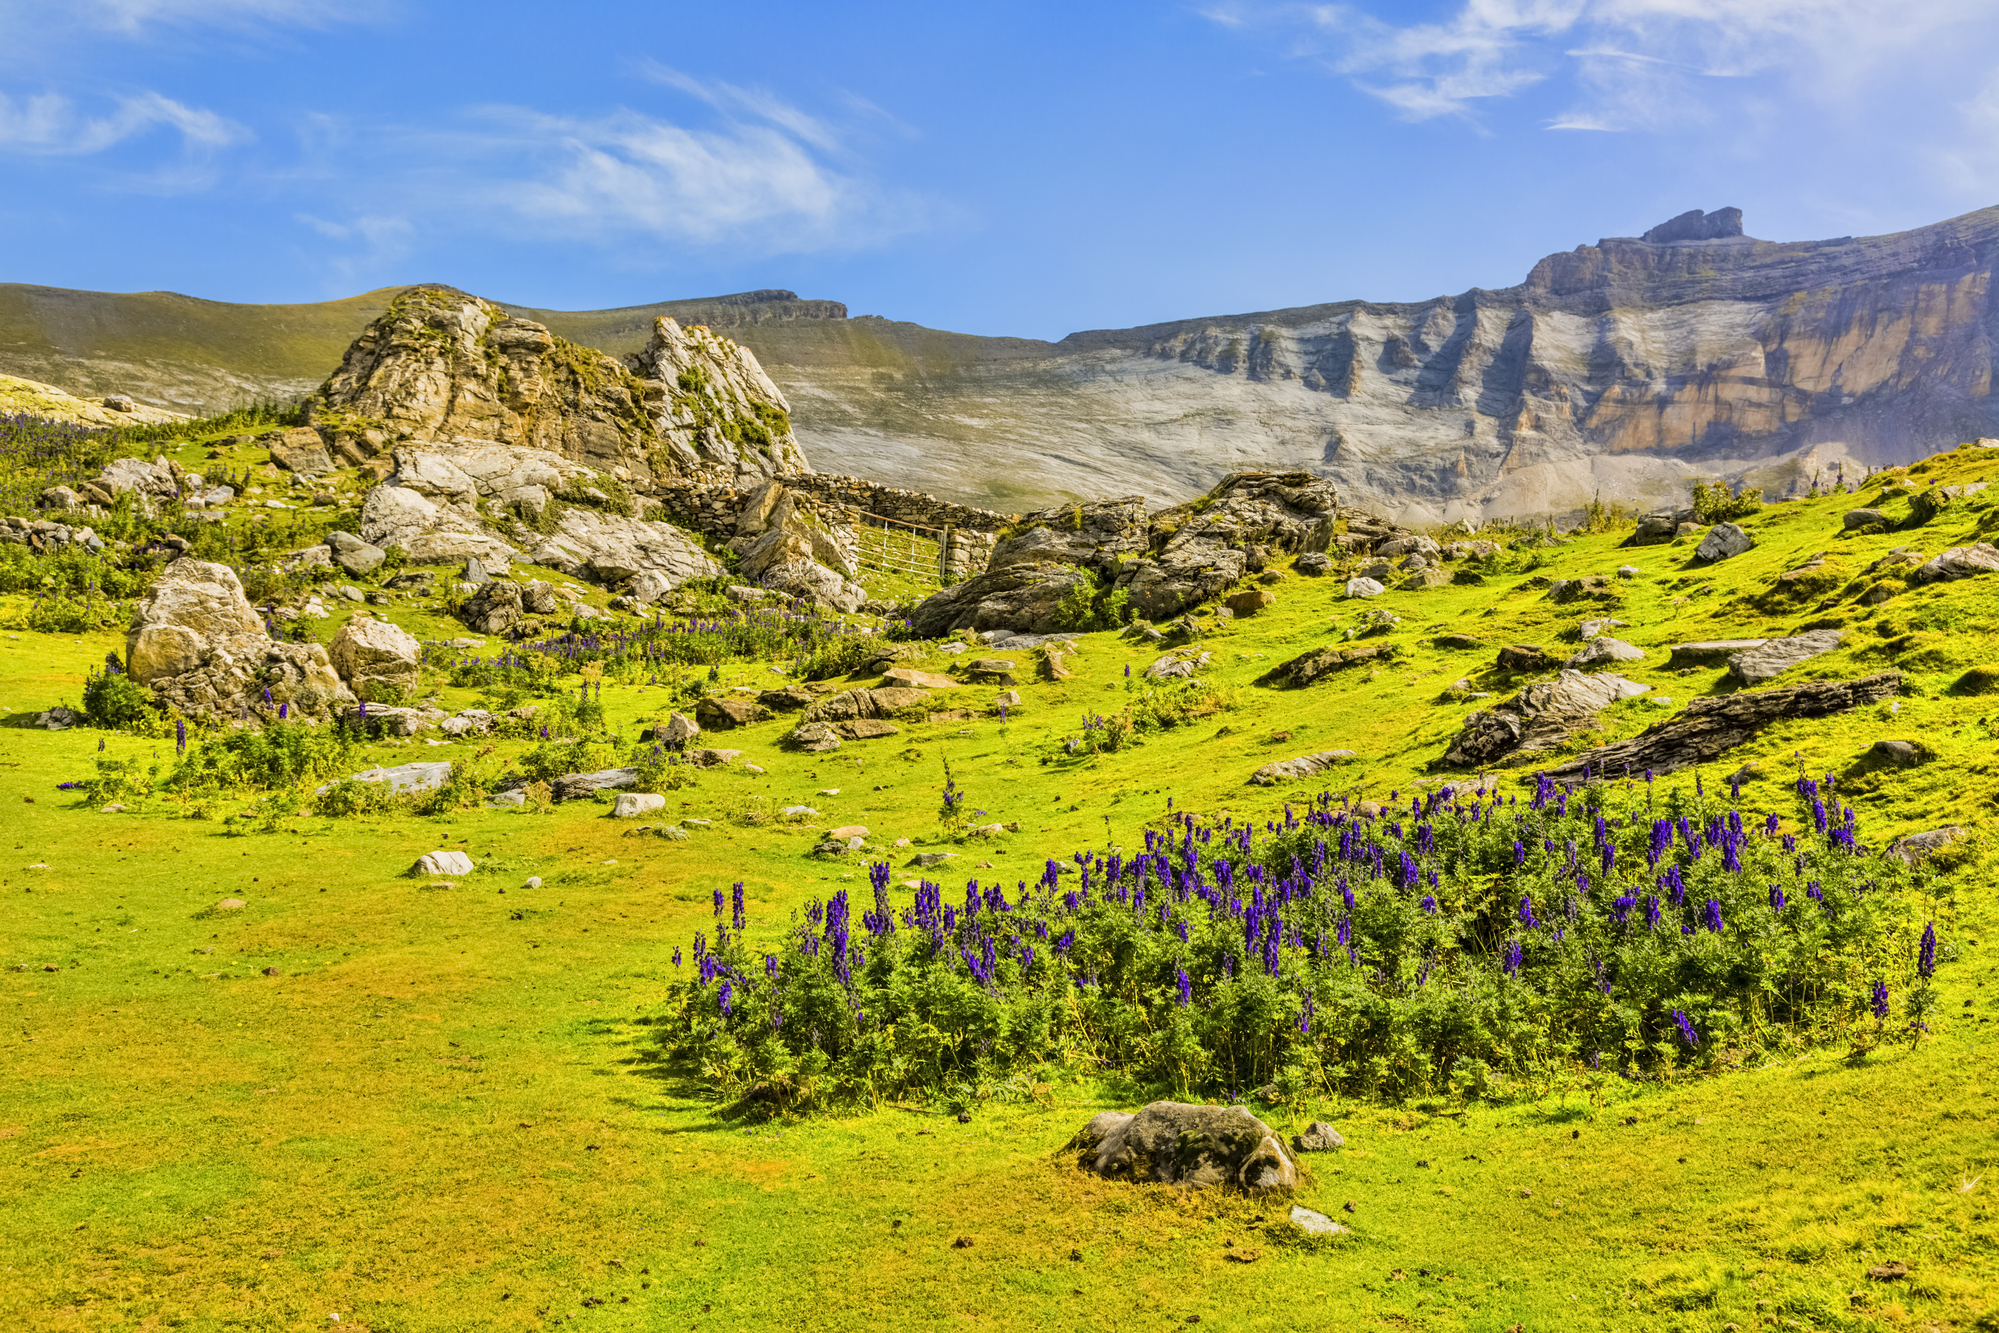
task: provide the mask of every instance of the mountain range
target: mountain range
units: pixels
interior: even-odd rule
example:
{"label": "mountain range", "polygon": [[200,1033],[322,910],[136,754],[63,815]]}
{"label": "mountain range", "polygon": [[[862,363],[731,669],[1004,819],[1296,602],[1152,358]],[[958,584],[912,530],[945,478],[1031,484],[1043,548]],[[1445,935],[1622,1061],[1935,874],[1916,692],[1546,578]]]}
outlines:
{"label": "mountain range", "polygon": [[[812,464],[1003,511],[1137,491],[1162,504],[1198,495],[1231,470],[1308,470],[1332,477],[1352,499],[1411,523],[1568,512],[1594,496],[1638,506],[1678,498],[1694,477],[1723,477],[1776,494],[1837,470],[1902,463],[1999,430],[1992,394],[1999,207],[1889,236],[1778,243],[1746,236],[1738,210],[1692,211],[1636,237],[1605,239],[1542,259],[1519,285],[1399,304],[1355,300],[1071,334],[1057,342],[960,334],[877,317],[850,317],[844,304],[773,290],[586,312],[505,307],[565,337],[623,357],[640,350],[659,315],[710,327],[751,348],[788,399],[799,438]],[[258,396],[296,396],[318,385],[401,287],[310,305],[234,305],[168,293],[113,294],[0,284],[0,371],[96,397],[114,393],[184,410],[218,410]]]}

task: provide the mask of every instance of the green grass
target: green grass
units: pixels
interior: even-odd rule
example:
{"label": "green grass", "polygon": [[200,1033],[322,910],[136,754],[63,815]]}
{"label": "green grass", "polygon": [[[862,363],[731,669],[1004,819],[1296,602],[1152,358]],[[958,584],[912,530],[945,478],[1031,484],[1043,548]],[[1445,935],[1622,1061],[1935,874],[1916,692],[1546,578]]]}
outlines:
{"label": "green grass", "polygon": [[[1950,690],[1965,667],[1998,659],[1999,576],[1898,595],[1882,606],[1766,607],[1750,600],[1820,549],[1848,580],[1891,547],[1960,545],[1993,511],[1971,507],[1905,532],[1844,539],[1837,517],[1869,494],[1773,508],[1748,523],[1759,549],[1711,570],[1692,566],[1691,545],[1615,550],[1615,535],[1579,539],[1479,586],[1386,595],[1408,658],[1292,692],[1251,685],[1271,664],[1327,642],[1360,611],[1328,581],[1287,580],[1274,607],[1209,637],[1233,710],[1112,755],[1061,756],[1084,711],[1109,712],[1156,651],[1091,634],[1068,681],[1031,684],[1012,719],[905,725],[902,735],[814,757],[778,750],[782,719],[710,739],[748,752],[767,774],[719,769],[671,796],[669,812],[716,820],[685,843],[628,837],[603,807],[283,822],[277,834],[238,836],[156,801],[137,814],[99,814],[54,788],[107,756],[171,759],[171,743],[86,731],[0,731],[0,800],[11,813],[0,897],[0,1319],[18,1328],[329,1328],[418,1329],[579,1327],[1157,1329],[1194,1315],[1219,1328],[1972,1328],[1999,1323],[1999,1104],[1995,1104],[1994,880],[1982,859],[1968,865],[1945,943],[1936,1031],[1915,1049],[1824,1050],[1707,1079],[1639,1085],[1552,1068],[1498,1105],[1314,1103],[1349,1139],[1341,1154],[1311,1159],[1299,1200],[1355,1226],[1339,1243],[1290,1240],[1273,1205],[1085,1179],[1058,1150],[1088,1115],[1147,1094],[1072,1071],[1038,1100],[976,1105],[970,1125],[917,1105],[771,1125],[721,1117],[697,1085],[655,1060],[650,1017],[715,888],[746,882],[754,938],[863,867],[809,858],[816,830],[846,822],[944,847],[936,813],[945,757],[975,806],[1022,832],[960,847],[952,875],[1033,879],[1043,857],[1106,838],[1131,845],[1164,808],[1266,817],[1289,795],[1243,785],[1268,760],[1337,747],[1360,754],[1336,779],[1372,796],[1411,789],[1472,707],[1446,690],[1460,676],[1493,690],[1492,653],[1515,641],[1558,647],[1587,605],[1553,606],[1529,579],[1641,568],[1613,610],[1651,655],[1628,672],[1681,704],[1723,682],[1664,670],[1667,644],[1846,620],[1848,644],[1793,676],[1852,677],[1931,651],[1899,707],[1777,727],[1712,767],[1708,781],[1755,760],[1746,808],[1783,809],[1793,760],[1845,775],[1868,842],[1947,822],[1993,828],[1994,705]],[[120,635],[41,636],[0,637],[0,702],[18,716],[70,697]],[[401,874],[421,851],[464,846],[483,868],[444,890]],[[1875,772],[1860,756],[1881,737],[1922,739],[1938,757],[1916,770]],[[663,689],[607,686],[603,702],[625,730],[664,709]],[[1999,474],[1999,458],[1969,450],[1933,464],[1946,480]],[[745,822],[755,812],[798,801],[824,813],[807,827]],[[369,746],[368,762],[466,754],[420,742]],[[1669,714],[1639,699],[1617,709],[1607,740]],[[453,627],[400,603],[387,613],[429,638]],[[764,664],[738,664],[722,683],[778,683]],[[1905,1260],[1907,1281],[1868,1282],[1867,1266]],[[1480,650],[1437,650],[1442,632],[1480,637]]]}

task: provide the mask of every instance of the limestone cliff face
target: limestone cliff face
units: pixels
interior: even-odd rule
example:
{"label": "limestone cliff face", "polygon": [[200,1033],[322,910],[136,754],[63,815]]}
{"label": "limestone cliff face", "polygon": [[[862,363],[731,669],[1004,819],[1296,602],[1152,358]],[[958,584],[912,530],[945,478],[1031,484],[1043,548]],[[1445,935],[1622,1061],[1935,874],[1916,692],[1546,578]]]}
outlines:
{"label": "limestone cliff face", "polygon": [[[1338,482],[1344,494],[1414,521],[1565,510],[1596,494],[1637,503],[1683,494],[1689,478],[1722,475],[1777,491],[1832,465],[1898,463],[1999,429],[1991,382],[1998,314],[1990,290],[1999,248],[1999,208],[1898,235],[1779,244],[1742,236],[1738,211],[1677,217],[1640,238],[1614,238],[1543,259],[1520,286],[1403,305],[1360,301],[1072,335],[1059,343],[941,367],[908,359],[905,374],[856,373],[785,354],[790,329],[744,330],[780,382],[812,407],[801,425],[823,465],[917,485],[979,502],[1146,489],[1157,501],[1198,494],[1228,470],[1309,468]],[[1008,452],[1003,478],[988,463],[999,447]]]}
{"label": "limestone cliff face", "polygon": [[439,286],[405,290],[351,344],[340,366],[315,395],[315,408],[323,417],[377,426],[402,440],[489,442],[545,450],[639,483],[694,478],[732,481],[811,471],[791,432],[786,402],[745,348],[700,329],[681,331],[672,319],[658,319],[651,344],[629,366],[595,349],[568,342],[534,321],[512,317],[497,305]]}

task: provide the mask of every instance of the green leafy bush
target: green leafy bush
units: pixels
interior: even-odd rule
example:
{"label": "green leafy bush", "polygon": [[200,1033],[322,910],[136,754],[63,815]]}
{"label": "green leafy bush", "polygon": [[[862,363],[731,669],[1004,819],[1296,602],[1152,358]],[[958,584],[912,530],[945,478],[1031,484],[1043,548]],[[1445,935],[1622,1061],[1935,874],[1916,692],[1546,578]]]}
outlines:
{"label": "green leafy bush", "polygon": [[149,717],[156,711],[154,695],[150,690],[137,684],[126,674],[115,670],[93,674],[84,686],[83,696],[84,712],[99,727],[112,728],[131,726]]}
{"label": "green leafy bush", "polygon": [[1748,487],[1739,494],[1732,492],[1724,481],[1710,482],[1695,481],[1692,487],[1692,506],[1699,521],[1707,525],[1753,516],[1763,508],[1761,493]]}

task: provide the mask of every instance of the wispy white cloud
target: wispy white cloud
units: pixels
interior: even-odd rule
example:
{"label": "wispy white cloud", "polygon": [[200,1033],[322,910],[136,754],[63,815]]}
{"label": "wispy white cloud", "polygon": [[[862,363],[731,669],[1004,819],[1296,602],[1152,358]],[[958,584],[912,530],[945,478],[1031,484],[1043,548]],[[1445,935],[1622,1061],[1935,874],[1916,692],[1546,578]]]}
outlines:
{"label": "wispy white cloud", "polygon": [[455,132],[420,131],[403,136],[398,153],[421,164],[403,175],[408,191],[448,209],[474,208],[492,225],[504,219],[544,232],[603,242],[647,242],[741,252],[796,253],[859,248],[924,226],[931,211],[922,199],[879,183],[839,125],[763,90],[702,81],[653,64],[643,71],[653,81],[687,94],[717,113],[712,122],[694,127],[632,109],[586,117],[515,106],[486,107],[468,114],[468,128]]}
{"label": "wispy white cloud", "polygon": [[69,11],[70,21],[132,35],[163,28],[215,27],[237,29],[303,28],[318,29],[376,18],[387,8],[380,0],[352,0],[334,7],[317,0],[82,0]]}
{"label": "wispy white cloud", "polygon": [[185,150],[205,153],[249,140],[252,136],[246,128],[213,112],[190,106],[152,91],[111,98],[110,105],[98,113],[83,112],[69,97],[49,92],[16,99],[0,92],[0,151],[49,156],[81,156],[97,154],[160,128],[177,134]]}
{"label": "wispy white cloud", "polygon": [[1822,106],[1848,96],[1876,73],[1921,54],[1950,26],[1990,17],[1986,0],[1904,0],[1890,7],[1875,0],[1466,0],[1448,19],[1412,24],[1388,22],[1350,4],[1274,5],[1253,9],[1239,0],[1207,16],[1226,26],[1276,28],[1293,33],[1297,52],[1317,59],[1413,121],[1452,115],[1476,122],[1479,108],[1544,83],[1571,91],[1573,103],[1546,122],[1555,129],[1650,130],[1708,120],[1713,114],[1713,80],[1764,74],[1785,78],[1790,95]]}

